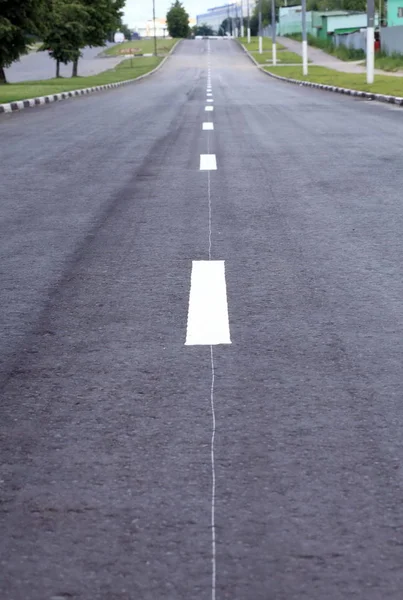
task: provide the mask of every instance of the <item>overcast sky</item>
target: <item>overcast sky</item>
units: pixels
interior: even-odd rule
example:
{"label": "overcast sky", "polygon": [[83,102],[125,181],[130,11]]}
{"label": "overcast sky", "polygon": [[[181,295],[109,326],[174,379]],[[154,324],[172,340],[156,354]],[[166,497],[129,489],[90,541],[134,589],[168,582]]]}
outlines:
{"label": "overcast sky", "polygon": [[[125,16],[125,20],[130,27],[135,26],[137,22],[146,20],[152,18],[152,0],[126,0]],[[203,14],[208,9],[217,6],[227,3],[221,0],[182,0],[183,5],[193,19],[197,14]],[[156,17],[165,17],[166,14],[173,0],[155,0],[156,8]]]}

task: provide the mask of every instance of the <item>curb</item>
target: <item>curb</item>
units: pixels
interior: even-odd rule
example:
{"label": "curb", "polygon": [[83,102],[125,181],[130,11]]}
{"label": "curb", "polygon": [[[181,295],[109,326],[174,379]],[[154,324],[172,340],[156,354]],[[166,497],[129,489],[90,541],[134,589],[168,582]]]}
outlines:
{"label": "curb", "polygon": [[63,100],[74,97],[81,96],[100,91],[116,88],[139,81],[157,72],[165,63],[177,47],[181,40],[179,40],[172,48],[168,54],[155,69],[136,78],[114,83],[76,90],[73,90],[36,98],[16,101],[6,104],[0,104],[0,114],[15,112],[31,107],[48,104],[54,102]]}
{"label": "curb", "polygon": [[259,64],[249,52],[243,44],[241,44],[242,48],[252,61],[260,70],[263,73],[273,78],[290,83],[302,86],[329,91],[346,95],[368,99],[396,105],[403,106],[403,97],[399,97],[362,91],[346,88],[316,83],[302,80],[298,80],[277,75],[265,70],[264,65]]}

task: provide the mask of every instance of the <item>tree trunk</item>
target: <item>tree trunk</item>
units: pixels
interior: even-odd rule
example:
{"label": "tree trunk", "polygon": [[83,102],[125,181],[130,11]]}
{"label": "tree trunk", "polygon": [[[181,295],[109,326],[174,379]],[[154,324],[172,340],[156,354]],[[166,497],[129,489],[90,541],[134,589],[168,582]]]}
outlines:
{"label": "tree trunk", "polygon": [[72,77],[77,77],[78,75],[78,59],[76,59],[75,61],[74,59],[73,66]]}
{"label": "tree trunk", "polygon": [[56,78],[60,78],[60,62],[58,59],[56,62]]}
{"label": "tree trunk", "polygon": [[2,84],[6,84],[7,82],[5,73],[4,69],[0,64],[0,85]]}

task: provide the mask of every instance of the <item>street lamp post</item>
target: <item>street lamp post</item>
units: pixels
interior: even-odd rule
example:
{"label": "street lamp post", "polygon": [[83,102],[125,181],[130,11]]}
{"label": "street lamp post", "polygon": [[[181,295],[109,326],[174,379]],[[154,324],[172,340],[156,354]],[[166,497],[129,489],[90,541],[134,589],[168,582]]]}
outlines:
{"label": "street lamp post", "polygon": [[251,37],[250,20],[250,6],[249,4],[250,0],[247,0],[247,32],[248,44],[252,43],[251,42]]}
{"label": "street lamp post", "polygon": [[243,0],[241,0],[241,38],[244,38],[244,24],[243,7]]}
{"label": "street lamp post", "polygon": [[262,54],[263,50],[262,28],[262,0],[259,0],[259,54]]}
{"label": "street lamp post", "polygon": [[306,0],[302,0],[302,47],[303,71],[303,75],[308,75],[308,56],[307,37],[306,14]]}
{"label": "street lamp post", "polygon": [[154,39],[154,55],[157,56],[157,45],[156,26],[155,5],[155,0],[153,0],[153,21]]}
{"label": "street lamp post", "polygon": [[374,81],[374,59],[375,61],[374,53],[374,31],[375,9],[375,4],[374,0],[367,0],[367,45],[366,68],[366,74],[367,84],[372,84]]}
{"label": "street lamp post", "polygon": [[272,8],[272,19],[271,17],[272,24],[271,22],[272,28],[272,62],[273,66],[276,66],[276,13],[276,9],[275,0],[271,0]]}

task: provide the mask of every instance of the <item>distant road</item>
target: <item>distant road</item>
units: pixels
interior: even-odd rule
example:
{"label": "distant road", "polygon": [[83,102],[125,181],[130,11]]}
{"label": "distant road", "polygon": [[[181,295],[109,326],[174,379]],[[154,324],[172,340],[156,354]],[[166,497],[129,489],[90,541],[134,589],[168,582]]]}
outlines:
{"label": "distant road", "polygon": [[[55,61],[51,58],[47,52],[34,52],[22,57],[20,61],[15,62],[10,68],[6,69],[6,75],[9,82],[14,83],[24,81],[28,81],[51,78],[55,76]],[[79,75],[85,76],[94,75],[106,70],[114,67],[121,61],[120,57],[101,58],[97,57],[104,48],[102,47],[96,47],[92,48],[85,48],[83,51],[83,56],[79,64]],[[64,77],[70,77],[72,70],[72,64],[61,66],[61,75]]]}

